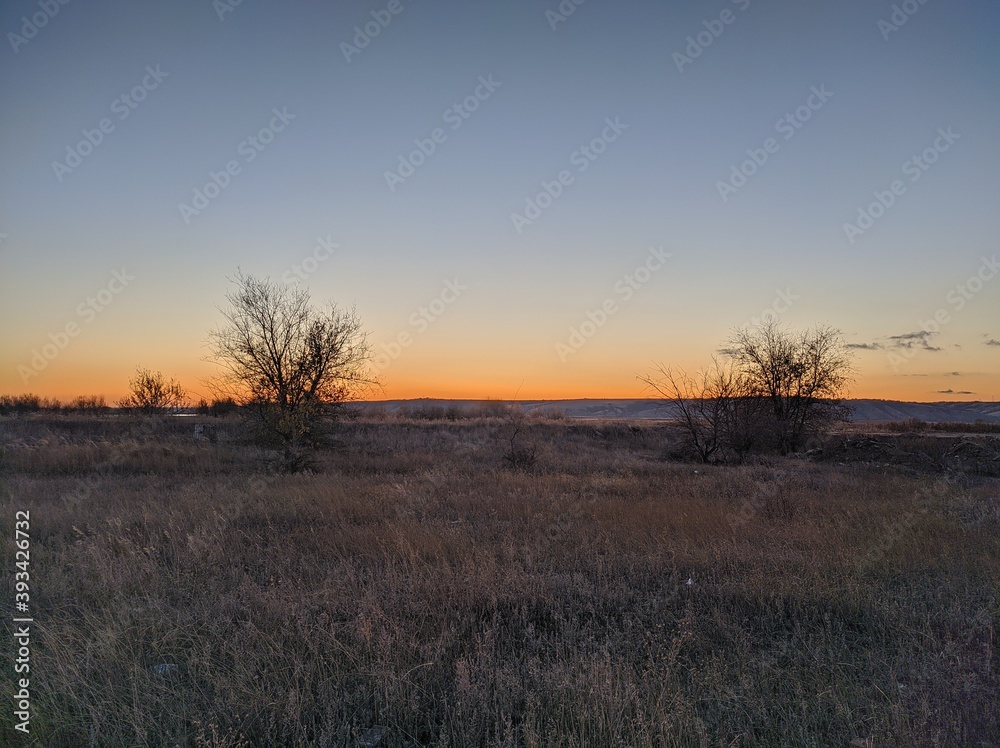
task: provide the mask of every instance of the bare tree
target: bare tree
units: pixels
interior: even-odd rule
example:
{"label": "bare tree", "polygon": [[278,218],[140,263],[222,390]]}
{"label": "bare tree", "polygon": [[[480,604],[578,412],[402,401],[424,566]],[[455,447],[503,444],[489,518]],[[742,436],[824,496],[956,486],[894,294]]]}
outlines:
{"label": "bare tree", "polygon": [[135,375],[129,382],[130,394],[120,400],[118,404],[121,408],[150,415],[160,414],[184,407],[186,393],[180,383],[175,379],[166,380],[161,372],[153,372],[142,367],[137,367]]}
{"label": "bare tree", "polygon": [[753,420],[760,410],[760,399],[748,378],[732,364],[713,359],[712,366],[691,376],[680,370],[659,365],[653,374],[639,378],[655,391],[675,409],[687,434],[689,443],[702,461],[706,463],[729,457],[730,452],[741,462],[753,445],[755,434]]}
{"label": "bare tree", "polygon": [[226,296],[231,308],[222,311],[227,324],[210,333],[211,358],[222,370],[213,384],[220,397],[231,399],[252,413],[266,438],[277,441],[283,449],[283,468],[296,471],[305,465],[305,448],[314,444],[316,426],[323,415],[330,413],[332,408],[356,397],[378,381],[368,370],[372,352],[355,309],[343,310],[332,304],[323,311],[313,308],[308,290],[238,273],[235,279],[236,289]]}
{"label": "bare tree", "polygon": [[721,422],[720,431],[725,448],[741,463],[752,450],[760,446],[760,436],[762,417],[766,415],[765,402],[759,390],[749,376],[731,361],[721,362],[714,357],[711,381],[712,386],[708,394],[716,400],[718,417]]}
{"label": "bare tree", "polygon": [[840,403],[853,377],[853,356],[842,340],[840,331],[828,326],[820,326],[798,332],[783,329],[772,319],[763,324],[737,329],[730,339],[728,351],[738,369],[748,377],[754,389],[766,397],[770,404],[776,430],[777,446],[783,454],[798,449],[808,435],[843,417],[844,413]]}

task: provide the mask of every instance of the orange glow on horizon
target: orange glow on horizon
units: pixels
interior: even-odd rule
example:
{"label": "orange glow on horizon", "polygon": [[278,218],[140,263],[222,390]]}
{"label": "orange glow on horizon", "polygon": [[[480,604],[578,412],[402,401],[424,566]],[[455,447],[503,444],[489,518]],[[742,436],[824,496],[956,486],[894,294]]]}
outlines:
{"label": "orange glow on horizon", "polygon": [[[387,364],[379,374],[385,387],[366,393],[363,400],[412,400],[416,399],[497,400],[655,399],[655,394],[636,376],[651,371],[653,363],[628,349],[595,355],[597,349],[581,351],[579,360],[562,363],[545,349],[522,351],[522,356],[505,357],[488,349],[466,349],[460,356],[449,346],[440,345],[419,351],[415,349]],[[214,365],[189,354],[190,343],[161,344],[155,351],[118,351],[110,339],[97,354],[76,358],[76,351],[68,351],[24,384],[17,372],[18,360],[7,359],[0,368],[0,394],[17,395],[30,393],[67,403],[80,396],[103,395],[110,406],[125,396],[137,363],[182,382],[191,404],[214,399],[210,381],[217,371]],[[859,362],[860,374],[848,393],[848,398],[926,402],[994,402],[1000,394],[1000,377],[989,371],[989,359],[974,359],[963,377],[923,373],[925,362],[893,373],[877,355],[869,363],[870,369]],[[675,349],[674,357],[693,373],[704,359],[696,346]]]}
{"label": "orange glow on horizon", "polygon": [[[527,401],[637,399],[656,399],[655,395],[638,380],[632,388],[620,384],[607,386],[567,385],[531,386],[525,383],[520,386],[501,381],[435,380],[416,379],[412,380],[387,381],[383,391],[376,389],[360,399],[366,401],[414,400],[425,399],[456,400],[518,400]],[[49,378],[35,386],[13,387],[9,384],[1,390],[0,394],[11,395],[33,394],[65,403],[71,402],[79,396],[103,395],[110,406],[127,394],[128,373],[123,381],[108,387],[109,381],[104,377],[74,378],[72,384]],[[906,386],[875,381],[859,383],[848,394],[848,399],[866,399],[914,402],[994,402],[996,397],[986,391],[971,395],[929,393],[925,380],[918,384]],[[212,401],[211,389],[203,384],[203,377],[190,371],[175,375],[187,390],[189,402],[194,406],[201,398]]]}

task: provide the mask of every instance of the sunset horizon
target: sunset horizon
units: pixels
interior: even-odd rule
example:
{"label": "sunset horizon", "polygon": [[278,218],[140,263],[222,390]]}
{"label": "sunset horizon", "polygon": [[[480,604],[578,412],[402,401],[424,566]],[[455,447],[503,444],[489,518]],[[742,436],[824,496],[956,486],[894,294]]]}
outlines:
{"label": "sunset horizon", "polygon": [[357,309],[388,398],[642,397],[640,378],[660,363],[693,372],[708,365],[735,329],[772,319],[794,331],[826,324],[841,331],[857,367],[849,396],[917,401],[990,401],[1000,395],[1000,329],[996,210],[1000,161],[993,124],[1000,119],[991,31],[1000,16],[986,1],[950,7],[915,2],[904,11],[860,1],[792,11],[747,0],[720,1],[718,9],[638,3],[625,10],[593,2],[480,8],[452,2],[430,5],[394,0],[392,9],[293,3],[281,8],[221,2],[163,8],[60,5],[55,16],[9,5],[0,16],[10,47],[0,76],[8,105],[0,115],[7,165],[0,183],[0,312],[8,322],[0,349],[0,393],[120,398],[137,365],[177,378],[195,398],[209,398],[206,339],[218,324],[237,271],[310,290],[314,304]]}

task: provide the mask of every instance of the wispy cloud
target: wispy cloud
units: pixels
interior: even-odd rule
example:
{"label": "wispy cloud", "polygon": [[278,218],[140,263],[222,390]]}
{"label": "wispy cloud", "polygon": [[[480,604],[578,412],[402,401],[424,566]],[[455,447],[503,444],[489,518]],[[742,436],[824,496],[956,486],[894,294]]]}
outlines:
{"label": "wispy cloud", "polygon": [[918,348],[924,350],[934,352],[942,351],[941,347],[933,346],[930,341],[936,333],[922,330],[896,335],[892,335],[887,338],[891,342],[890,345],[897,348],[910,349]]}
{"label": "wispy cloud", "polygon": [[984,340],[984,345],[991,346],[995,346],[1000,347],[1000,340],[993,338],[991,338],[985,341]]}
{"label": "wispy cloud", "polygon": [[973,395],[977,393],[970,391],[955,391],[951,389],[937,390],[935,394],[945,394],[968,395]]}
{"label": "wispy cloud", "polygon": [[921,330],[900,334],[883,336],[870,342],[848,343],[844,347],[854,350],[876,351],[881,350],[904,349],[908,350],[917,349],[935,352],[944,350],[940,347],[932,345],[931,341],[936,332]]}

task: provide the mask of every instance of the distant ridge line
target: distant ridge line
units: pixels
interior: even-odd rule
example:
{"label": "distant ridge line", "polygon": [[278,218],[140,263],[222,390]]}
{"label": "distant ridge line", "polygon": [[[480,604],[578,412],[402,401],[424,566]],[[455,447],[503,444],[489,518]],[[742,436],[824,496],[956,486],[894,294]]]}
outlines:
{"label": "distant ridge line", "polygon": [[[657,399],[586,398],[546,400],[527,400],[507,401],[479,399],[415,398],[405,399],[360,401],[354,404],[364,408],[383,408],[391,412],[406,408],[459,406],[463,409],[474,409],[497,402],[516,402],[527,412],[559,411],[568,419],[594,419],[659,420],[673,417],[672,409]],[[903,421],[913,418],[932,423],[941,422],[973,423],[978,420],[988,423],[1000,423],[1000,403],[979,401],[963,402],[946,401],[930,402],[914,402],[874,399],[852,399],[845,401],[851,408],[853,422],[880,422]]]}

